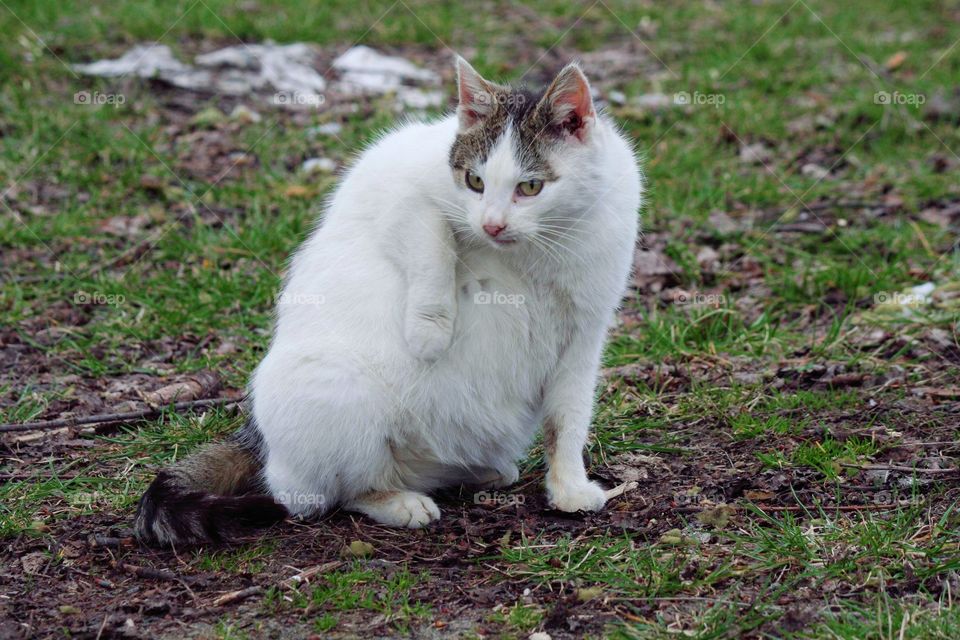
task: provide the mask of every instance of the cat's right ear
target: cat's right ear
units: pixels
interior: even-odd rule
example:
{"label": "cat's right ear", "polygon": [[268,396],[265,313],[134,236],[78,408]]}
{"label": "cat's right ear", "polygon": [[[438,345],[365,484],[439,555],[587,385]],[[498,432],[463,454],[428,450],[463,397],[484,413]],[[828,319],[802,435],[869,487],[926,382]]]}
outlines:
{"label": "cat's right ear", "polygon": [[465,131],[492,114],[494,105],[492,87],[464,58],[457,56],[456,63],[457,71],[459,101],[457,110],[460,132]]}

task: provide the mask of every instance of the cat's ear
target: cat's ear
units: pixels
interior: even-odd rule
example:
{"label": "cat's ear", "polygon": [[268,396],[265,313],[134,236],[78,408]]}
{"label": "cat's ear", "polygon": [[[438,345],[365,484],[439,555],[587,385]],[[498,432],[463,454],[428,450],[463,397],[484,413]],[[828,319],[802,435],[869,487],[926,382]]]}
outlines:
{"label": "cat's ear", "polygon": [[493,113],[493,90],[491,86],[464,58],[457,56],[456,62],[459,100],[457,112],[461,132],[465,131]]}
{"label": "cat's ear", "polygon": [[586,139],[592,129],[596,116],[589,82],[577,63],[571,63],[562,69],[548,88],[537,108],[548,110],[549,116],[554,125],[562,132],[573,136],[582,141]]}

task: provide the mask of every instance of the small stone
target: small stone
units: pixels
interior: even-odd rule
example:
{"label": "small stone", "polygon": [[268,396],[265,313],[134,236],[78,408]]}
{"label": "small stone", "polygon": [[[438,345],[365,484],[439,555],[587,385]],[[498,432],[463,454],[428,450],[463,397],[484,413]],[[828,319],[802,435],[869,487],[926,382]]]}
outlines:
{"label": "small stone", "polygon": [[672,97],[665,94],[656,93],[638,95],[633,101],[636,106],[643,109],[657,110],[670,108],[676,105],[675,101]]}
{"label": "small stone", "polygon": [[815,163],[806,163],[801,168],[801,173],[805,176],[814,178],[820,180],[824,179],[830,175],[829,170]]}
{"label": "small stone", "polygon": [[622,92],[617,90],[613,90],[607,93],[607,97],[610,103],[617,105],[622,105],[626,103],[626,95]]}
{"label": "small stone", "polygon": [[242,104],[238,104],[231,112],[229,116],[230,119],[245,124],[258,123],[262,121],[262,116],[257,112]]}
{"label": "small stone", "polygon": [[315,137],[315,136],[322,135],[337,136],[343,129],[342,123],[334,122],[329,122],[312,128],[307,131],[308,135]]}
{"label": "small stone", "polygon": [[312,158],[305,161],[301,166],[301,171],[308,174],[321,173],[332,173],[337,169],[337,164],[333,159],[320,157],[321,158]]}
{"label": "small stone", "polygon": [[212,128],[225,121],[226,115],[216,107],[209,107],[195,114],[191,119],[190,123],[198,127],[203,127]]}
{"label": "small stone", "polygon": [[709,224],[713,226],[714,230],[722,234],[732,233],[738,230],[739,227],[736,221],[725,212],[717,210],[710,213],[708,220]]}
{"label": "small stone", "polygon": [[752,144],[745,144],[740,149],[739,157],[742,162],[748,164],[765,164],[772,156],[772,151],[763,143],[756,143]]}

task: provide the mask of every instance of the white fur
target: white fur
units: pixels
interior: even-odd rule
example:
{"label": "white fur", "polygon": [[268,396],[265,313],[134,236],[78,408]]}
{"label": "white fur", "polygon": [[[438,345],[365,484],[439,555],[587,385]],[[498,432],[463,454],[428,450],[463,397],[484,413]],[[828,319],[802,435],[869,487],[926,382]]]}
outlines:
{"label": "white fur", "polygon": [[[440,516],[434,502],[422,494],[439,487],[467,483],[501,486],[517,480],[516,460],[522,458],[546,418],[558,426],[556,454],[548,461],[547,489],[552,504],[563,510],[598,509],[605,503],[602,489],[587,480],[581,456],[592,415],[594,392],[606,332],[621,298],[632,261],[642,186],[633,150],[607,119],[595,118],[586,141],[572,141],[549,160],[561,179],[547,184],[540,195],[516,203],[511,194],[523,177],[512,154],[512,132],[508,132],[478,170],[487,187],[481,196],[459,185],[452,177],[447,158],[459,124],[452,115],[434,123],[406,123],[370,147],[344,177],[319,225],[295,255],[280,301],[274,339],[252,380],[253,412],[267,449],[265,477],[269,490],[295,514],[308,515],[341,503],[392,526],[421,526]],[[518,242],[502,247],[486,237],[481,227],[491,216],[505,221]],[[372,502],[365,497],[372,491],[399,491],[393,499]]]}

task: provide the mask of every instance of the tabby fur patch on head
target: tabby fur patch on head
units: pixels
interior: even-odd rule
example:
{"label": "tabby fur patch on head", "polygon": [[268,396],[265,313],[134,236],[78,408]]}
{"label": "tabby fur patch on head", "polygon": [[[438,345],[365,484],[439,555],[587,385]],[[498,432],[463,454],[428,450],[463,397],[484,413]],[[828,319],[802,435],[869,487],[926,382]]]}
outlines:
{"label": "tabby fur patch on head", "polygon": [[526,171],[545,180],[555,180],[557,175],[547,159],[551,150],[564,141],[566,136],[582,131],[586,124],[578,113],[580,105],[571,104],[566,98],[571,92],[571,86],[578,81],[586,82],[578,66],[570,65],[564,69],[547,89],[537,92],[493,83],[484,79],[463,59],[457,59],[459,96],[458,115],[460,126],[449,156],[449,163],[458,180],[463,181],[467,169],[486,160],[490,151],[508,128],[512,129],[515,156]]}

